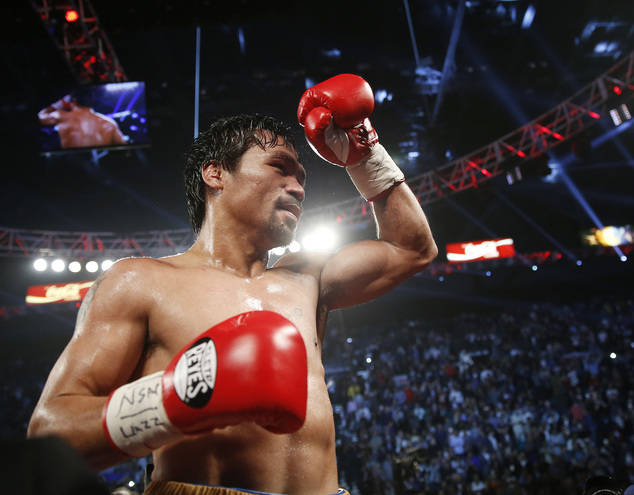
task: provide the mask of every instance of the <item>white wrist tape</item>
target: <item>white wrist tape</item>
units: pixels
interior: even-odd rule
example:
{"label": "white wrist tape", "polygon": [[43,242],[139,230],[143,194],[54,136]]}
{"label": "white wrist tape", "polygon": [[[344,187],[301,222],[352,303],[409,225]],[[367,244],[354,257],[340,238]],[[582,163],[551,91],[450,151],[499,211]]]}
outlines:
{"label": "white wrist tape", "polygon": [[162,394],[162,380],[163,372],[158,372],[125,385],[115,390],[109,398],[104,409],[102,423],[111,444],[124,454],[131,457],[144,457],[157,448],[182,438],[184,435],[174,428],[168,418],[163,405]]}
{"label": "white wrist tape", "polygon": [[371,201],[377,199],[395,185],[405,180],[404,175],[381,144],[377,143],[366,157],[358,163],[346,168],[354,184],[359,192],[366,200]]}

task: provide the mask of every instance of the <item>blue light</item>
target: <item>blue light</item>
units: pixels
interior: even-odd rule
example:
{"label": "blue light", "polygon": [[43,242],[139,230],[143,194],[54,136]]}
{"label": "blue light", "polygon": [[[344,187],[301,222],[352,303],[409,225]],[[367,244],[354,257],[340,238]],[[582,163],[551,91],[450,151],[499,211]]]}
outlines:
{"label": "blue light", "polygon": [[388,94],[386,90],[384,89],[379,89],[375,91],[375,101],[380,104],[387,98]]}
{"label": "blue light", "polygon": [[532,25],[535,15],[536,11],[534,6],[532,4],[528,6],[528,7],[523,18],[522,24],[522,28],[524,29],[528,29]]}

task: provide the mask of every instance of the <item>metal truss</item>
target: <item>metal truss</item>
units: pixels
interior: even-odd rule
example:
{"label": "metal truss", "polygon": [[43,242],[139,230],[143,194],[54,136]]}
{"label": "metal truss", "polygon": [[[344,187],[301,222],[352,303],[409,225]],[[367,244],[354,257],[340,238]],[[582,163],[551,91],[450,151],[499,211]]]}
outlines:
{"label": "metal truss", "polygon": [[88,260],[96,259],[146,256],[157,257],[170,255],[188,250],[195,240],[193,232],[189,229],[141,232],[129,235],[124,235],[113,233],[85,233],[45,231],[10,229],[0,228],[0,256],[17,257],[35,257],[46,256],[75,257]]}
{"label": "metal truss", "polygon": [[[531,253],[516,257],[460,263],[442,263],[436,262],[426,271],[420,273],[415,276],[422,279],[441,280],[449,276],[472,276],[483,277],[488,276],[487,272],[508,270],[516,268],[529,270],[528,266],[570,263],[565,254],[557,251],[548,251]],[[58,315],[77,315],[77,301],[43,305],[19,304],[8,306],[0,306],[0,319],[9,319],[19,317],[27,317],[33,314]],[[575,254],[578,259],[588,259],[600,257],[614,257],[615,253],[612,248],[600,246],[586,246],[580,249]],[[634,253],[634,245],[622,246],[624,254],[628,257]],[[166,238],[160,235],[164,242],[168,242]],[[150,245],[147,249],[153,249]]]}
{"label": "metal truss", "polygon": [[[420,203],[424,205],[471,188],[475,188],[489,180],[514,168],[525,164],[561,143],[573,137],[603,116],[609,109],[634,95],[634,51],[607,72],[567,100],[519,129],[476,151],[436,169],[407,180]],[[187,250],[195,240],[190,229],[142,232],[126,235],[111,233],[87,233],[36,231],[0,228],[0,256],[32,257],[37,256],[73,256],[86,259],[102,257],[117,258],[129,256],[164,256]],[[321,221],[336,221],[347,227],[362,227],[371,221],[371,209],[366,201],[359,197],[351,200],[334,203],[306,211],[302,219],[303,229]]]}
{"label": "metal truss", "polygon": [[[607,114],[611,108],[634,96],[634,51],[609,70],[564,102],[525,125],[482,148],[433,170],[414,177],[407,181],[421,204],[425,205],[440,199],[478,186],[517,167],[526,167],[532,159],[542,155],[550,149],[572,138]],[[305,221],[313,217],[336,220],[345,224],[355,224],[368,221],[369,210],[361,197],[352,200],[334,203],[306,213],[304,217]]]}
{"label": "metal truss", "polygon": [[[77,81],[82,84],[91,84],[127,81],[126,76],[105,33],[101,28],[95,12],[89,0],[31,0],[31,5],[38,14],[47,31],[70,68]],[[78,19],[73,22],[69,22],[63,17],[68,10],[75,10],[78,14]]]}

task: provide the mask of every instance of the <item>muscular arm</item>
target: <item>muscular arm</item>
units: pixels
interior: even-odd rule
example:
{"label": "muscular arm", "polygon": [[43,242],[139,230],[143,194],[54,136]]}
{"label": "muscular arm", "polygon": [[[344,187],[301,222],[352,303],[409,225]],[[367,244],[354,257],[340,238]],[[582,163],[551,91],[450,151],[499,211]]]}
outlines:
{"label": "muscular arm", "polygon": [[50,106],[43,109],[38,113],[38,118],[41,126],[52,126],[58,124],[60,121],[60,110],[53,107],[54,106]]}
{"label": "muscular arm", "polygon": [[327,311],[366,302],[392,289],[411,276],[427,267],[437,255],[437,249],[424,214],[414,195],[404,181],[403,174],[378,140],[378,135],[370,123],[369,117],[374,107],[374,95],[368,83],[359,76],[352,74],[340,74],[324,81],[305,91],[300,100],[297,113],[299,124],[305,127],[305,135],[315,152],[325,160],[335,165],[344,166],[361,195],[372,202],[378,230],[378,240],[361,242],[345,247],[329,258],[321,268],[320,287],[320,302]]}
{"label": "muscular arm", "polygon": [[111,143],[114,144],[127,144],[127,141],[125,139],[123,134],[118,126],[119,125],[114,124],[112,130],[111,139]]}
{"label": "muscular arm", "polygon": [[427,268],[436,256],[438,252],[425,215],[414,195],[405,183],[400,183],[388,194],[372,203],[378,231],[376,240],[363,241],[344,247],[326,261],[321,274],[321,302],[330,310],[357,305],[371,300],[387,292],[415,274]]}
{"label": "muscular arm", "polygon": [[38,114],[38,118],[42,126],[51,126],[59,124],[61,120],[61,113],[65,108],[68,109],[70,108],[63,98],[42,109]]}
{"label": "muscular arm", "polygon": [[101,425],[101,414],[106,398],[113,389],[127,382],[137,366],[145,346],[146,330],[145,301],[137,294],[141,293],[139,275],[131,259],[116,264],[96,281],[86,297],[79,312],[74,335],[52,370],[30,422],[27,433],[29,437],[55,434],[60,436],[80,451],[95,469],[102,469],[121,462],[122,458],[112,450],[108,444]]}
{"label": "muscular arm", "polygon": [[101,127],[103,130],[105,144],[113,145],[120,144],[127,144],[127,142],[117,123],[111,118],[95,112],[92,114],[100,119]]}

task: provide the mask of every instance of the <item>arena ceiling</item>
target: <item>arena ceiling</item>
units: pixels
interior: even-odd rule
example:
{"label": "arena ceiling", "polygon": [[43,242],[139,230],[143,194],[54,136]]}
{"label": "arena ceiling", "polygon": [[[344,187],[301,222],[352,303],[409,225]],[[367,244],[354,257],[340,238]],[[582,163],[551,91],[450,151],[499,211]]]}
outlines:
{"label": "arena ceiling", "polygon": [[[233,2],[202,1],[90,0],[102,27],[113,47],[129,81],[145,81],[151,141],[149,148],[95,155],[89,152],[43,156],[38,153],[38,104],[41,93],[76,81],[28,0],[13,0],[3,5],[0,29],[0,155],[3,179],[0,183],[0,227],[81,232],[132,232],[188,228],[181,174],[184,154],[194,135],[194,93],[196,85],[196,32],[200,27],[200,129],[219,116],[245,112],[269,113],[294,125],[303,143],[295,117],[296,104],[307,85],[346,71],[364,76],[382,98],[371,117],[382,142],[410,177],[428,172],[490,143],[540,116],[585,87],[634,50],[634,3],[621,0],[519,0],[515,1],[371,0],[362,3],[337,0],[315,2],[242,0]],[[567,182],[555,173],[547,177],[527,177],[509,186],[504,176],[425,206],[441,252],[447,243],[511,236],[519,253],[581,249],[580,231],[602,225],[634,225],[634,132],[628,124],[617,130],[607,114],[577,137],[549,151],[550,167],[566,169]],[[506,295],[511,288],[523,297],[542,286],[554,287],[563,280],[577,289],[616,290],[629,288],[633,262],[623,263],[612,257],[584,265],[584,273],[572,262],[538,278],[523,264],[495,281],[481,276],[488,268],[473,270],[471,278],[454,278],[440,288],[431,273],[404,286],[400,293],[424,298],[443,293],[442,298],[479,301]],[[307,210],[357,196],[343,171],[320,161],[303,145],[303,160],[308,170]],[[7,305],[23,296],[22,272],[8,266],[18,261],[3,258],[2,298]]]}

